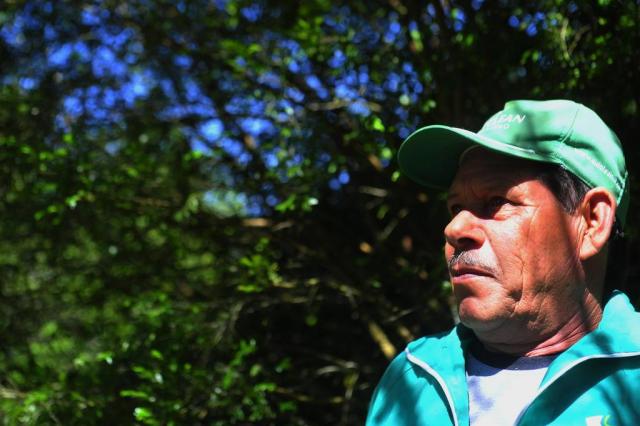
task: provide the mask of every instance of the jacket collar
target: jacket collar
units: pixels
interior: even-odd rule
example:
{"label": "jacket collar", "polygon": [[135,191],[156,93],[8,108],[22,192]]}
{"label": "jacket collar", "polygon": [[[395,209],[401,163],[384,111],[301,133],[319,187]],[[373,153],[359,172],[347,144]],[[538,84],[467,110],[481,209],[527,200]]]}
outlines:
{"label": "jacket collar", "polygon": [[564,352],[558,356],[550,366],[543,380],[543,384],[558,373],[567,369],[567,366],[573,365],[581,360],[592,358],[609,358],[631,356],[640,356],[640,313],[636,312],[626,295],[619,291],[615,291],[604,307],[602,320],[596,329],[586,335]]}
{"label": "jacket collar", "polygon": [[[448,332],[416,340],[408,345],[406,351],[428,365],[432,369],[443,379],[454,403],[454,407],[459,425],[468,424],[469,409],[465,365],[465,354],[470,344],[474,341],[475,337],[472,331],[460,324]],[[415,367],[424,368],[418,364],[412,362]]]}

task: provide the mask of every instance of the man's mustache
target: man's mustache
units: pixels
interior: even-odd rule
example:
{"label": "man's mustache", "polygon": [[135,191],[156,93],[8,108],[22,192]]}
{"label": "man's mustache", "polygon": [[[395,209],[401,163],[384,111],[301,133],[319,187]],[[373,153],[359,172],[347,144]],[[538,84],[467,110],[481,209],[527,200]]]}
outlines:
{"label": "man's mustache", "polygon": [[477,253],[469,251],[461,251],[454,254],[448,261],[448,267],[450,274],[454,266],[474,268],[480,269],[494,276],[496,276],[498,272],[498,268],[492,263],[488,262],[480,257]]}

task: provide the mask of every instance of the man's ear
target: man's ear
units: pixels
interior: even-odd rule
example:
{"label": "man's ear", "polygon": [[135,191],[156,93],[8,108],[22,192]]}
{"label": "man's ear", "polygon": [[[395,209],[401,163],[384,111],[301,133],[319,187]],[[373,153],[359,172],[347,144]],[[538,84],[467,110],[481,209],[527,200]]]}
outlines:
{"label": "man's ear", "polygon": [[615,219],[615,213],[617,205],[616,201],[612,194],[606,189],[602,187],[596,187],[586,193],[579,209],[580,218],[584,225],[582,229],[583,235],[580,251],[580,259],[584,261],[599,253],[605,246],[609,239]]}

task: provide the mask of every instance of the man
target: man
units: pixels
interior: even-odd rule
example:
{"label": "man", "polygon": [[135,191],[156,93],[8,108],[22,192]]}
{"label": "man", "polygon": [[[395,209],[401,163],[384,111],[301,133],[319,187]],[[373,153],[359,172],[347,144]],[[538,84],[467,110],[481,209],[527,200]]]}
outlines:
{"label": "man", "polygon": [[398,156],[402,172],[420,184],[449,189],[447,205],[452,218],[444,230],[446,259],[461,321],[451,332],[415,340],[390,365],[373,395],[366,424],[371,425],[640,425],[640,317],[623,293],[606,291],[605,278],[609,240],[624,224],[629,203],[627,171],[618,138],[592,110],[570,101],[510,101],[477,132],[434,124],[414,132],[401,146]]}

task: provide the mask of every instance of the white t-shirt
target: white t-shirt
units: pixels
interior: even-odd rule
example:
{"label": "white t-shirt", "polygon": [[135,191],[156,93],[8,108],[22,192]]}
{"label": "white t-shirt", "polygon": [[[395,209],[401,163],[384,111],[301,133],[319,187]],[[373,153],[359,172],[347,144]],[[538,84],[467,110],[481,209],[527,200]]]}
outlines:
{"label": "white t-shirt", "polygon": [[513,425],[517,417],[523,408],[531,402],[550,364],[556,356],[524,357],[518,357],[490,353],[485,350],[479,349],[469,354],[466,364],[469,399],[470,421],[471,426],[490,426]]}

